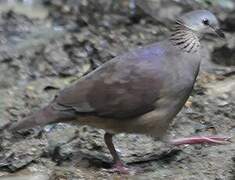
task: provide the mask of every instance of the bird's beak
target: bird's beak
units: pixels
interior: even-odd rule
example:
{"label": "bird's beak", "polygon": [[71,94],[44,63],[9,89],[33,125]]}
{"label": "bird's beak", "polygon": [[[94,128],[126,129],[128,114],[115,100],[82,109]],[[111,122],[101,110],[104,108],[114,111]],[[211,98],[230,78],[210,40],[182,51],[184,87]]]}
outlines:
{"label": "bird's beak", "polygon": [[220,37],[224,39],[226,39],[226,37],[223,31],[218,27],[216,27],[209,25],[210,28],[213,29],[216,34]]}
{"label": "bird's beak", "polygon": [[225,35],[223,31],[221,29],[217,28],[218,29],[214,29],[215,33],[220,37],[224,39],[225,39]]}

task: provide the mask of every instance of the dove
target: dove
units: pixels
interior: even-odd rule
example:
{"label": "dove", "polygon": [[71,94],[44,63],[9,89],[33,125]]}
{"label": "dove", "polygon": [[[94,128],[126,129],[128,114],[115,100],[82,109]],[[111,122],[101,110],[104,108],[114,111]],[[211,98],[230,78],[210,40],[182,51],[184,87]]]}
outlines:
{"label": "dove", "polygon": [[[113,158],[113,169],[121,173],[127,172],[127,168],[120,158],[114,146],[112,139],[114,134],[123,133],[130,133],[143,134],[162,139],[165,137],[172,121],[177,114],[182,108],[190,95],[199,72],[200,64],[202,57],[200,40],[205,33],[214,33],[223,38],[226,37],[220,28],[219,23],[215,15],[207,10],[196,10],[184,14],[177,19],[171,28],[172,32],[165,40],[148,45],[117,56],[81,78],[74,84],[60,91],[55,97],[47,106],[12,125],[10,129],[14,131],[60,122],[67,123],[75,123],[79,125],[86,125],[105,130],[104,140]],[[205,137],[196,136],[172,140],[168,142],[175,145],[205,143],[220,143],[228,140],[228,137],[211,136]]]}

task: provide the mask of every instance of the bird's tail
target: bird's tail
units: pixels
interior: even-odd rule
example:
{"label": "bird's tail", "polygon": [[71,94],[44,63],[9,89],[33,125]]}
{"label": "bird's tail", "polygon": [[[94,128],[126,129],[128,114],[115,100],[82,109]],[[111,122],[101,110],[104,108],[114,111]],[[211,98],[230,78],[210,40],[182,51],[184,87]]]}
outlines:
{"label": "bird's tail", "polygon": [[69,120],[75,117],[73,113],[65,112],[63,112],[56,110],[53,108],[53,104],[49,104],[49,105],[36,112],[22,120],[14,124],[9,127],[9,130],[14,132],[15,131],[32,128],[38,126],[45,126],[45,125],[57,122],[60,122],[64,120]]}

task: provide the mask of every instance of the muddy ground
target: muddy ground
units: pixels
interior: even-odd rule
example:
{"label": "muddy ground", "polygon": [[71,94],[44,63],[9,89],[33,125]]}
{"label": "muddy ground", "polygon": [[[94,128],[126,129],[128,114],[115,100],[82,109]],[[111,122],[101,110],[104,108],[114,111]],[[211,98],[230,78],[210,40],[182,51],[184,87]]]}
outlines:
{"label": "muddy ground", "polygon": [[[231,180],[235,179],[235,152],[234,137],[231,143],[216,146],[204,145],[173,147],[143,135],[134,135],[120,134],[115,137],[115,144],[125,162],[132,167],[140,168],[141,172],[133,175],[123,176],[109,172],[111,158],[103,140],[104,131],[87,127],[83,127],[60,124],[42,129],[38,128],[22,132],[14,136],[7,131],[5,126],[20,120],[28,114],[47,104],[60,89],[74,82],[82,76],[112,58],[128,50],[163,39],[169,34],[169,28],[175,16],[192,9],[207,8],[216,13],[220,19],[227,36],[226,42],[214,36],[206,36],[203,40],[204,57],[199,77],[193,92],[185,106],[175,119],[168,136],[179,137],[194,135],[215,134],[231,136],[235,136],[235,12],[235,3],[231,1],[218,2],[209,4],[204,1],[188,1],[182,2],[171,0],[158,1],[150,0],[150,6],[142,2],[135,7],[134,1],[123,0],[118,1],[98,0],[100,1],[84,0],[79,1],[42,0],[43,6],[36,4],[30,5],[31,11],[24,9],[25,4],[18,3],[12,8],[1,8],[0,27],[0,128],[0,179],[10,179],[10,177],[17,179],[54,179],[58,180],[91,179],[164,179],[181,180],[186,179]],[[0,6],[5,7],[5,3]]]}

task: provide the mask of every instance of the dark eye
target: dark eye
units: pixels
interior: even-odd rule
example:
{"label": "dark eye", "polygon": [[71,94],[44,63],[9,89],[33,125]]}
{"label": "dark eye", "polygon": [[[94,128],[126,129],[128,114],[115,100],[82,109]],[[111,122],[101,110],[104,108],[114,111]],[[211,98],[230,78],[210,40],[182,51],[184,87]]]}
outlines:
{"label": "dark eye", "polygon": [[204,25],[209,25],[209,20],[207,19],[203,19],[202,22]]}

